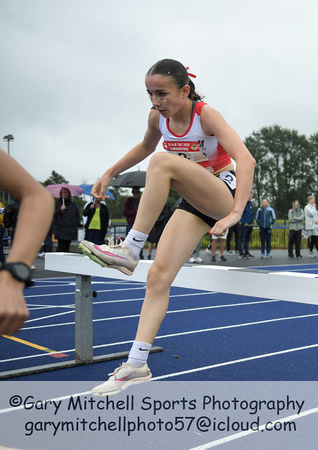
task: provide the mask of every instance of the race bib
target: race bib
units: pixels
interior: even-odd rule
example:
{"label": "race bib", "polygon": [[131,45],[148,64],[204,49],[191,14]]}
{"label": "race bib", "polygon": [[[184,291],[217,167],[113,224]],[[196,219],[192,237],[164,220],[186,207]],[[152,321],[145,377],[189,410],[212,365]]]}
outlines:
{"label": "race bib", "polygon": [[231,190],[235,190],[236,188],[236,176],[232,173],[229,171],[225,171],[220,173],[219,178],[227,184],[231,189]]}

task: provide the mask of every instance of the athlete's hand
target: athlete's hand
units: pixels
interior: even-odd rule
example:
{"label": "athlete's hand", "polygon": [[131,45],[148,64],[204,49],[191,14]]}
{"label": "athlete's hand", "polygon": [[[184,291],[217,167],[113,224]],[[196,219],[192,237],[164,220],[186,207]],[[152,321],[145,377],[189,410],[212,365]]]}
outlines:
{"label": "athlete's hand", "polygon": [[216,222],[216,223],[211,230],[210,233],[216,236],[221,237],[225,235],[228,229],[234,225],[238,222],[240,218],[237,214],[231,213],[229,215],[222,219]]}
{"label": "athlete's hand", "polygon": [[23,283],[16,281],[8,272],[2,271],[0,277],[0,335],[4,334],[11,335],[18,332],[23,326],[29,315],[29,314],[23,295]]}
{"label": "athlete's hand", "polygon": [[111,181],[110,177],[105,174],[93,185],[92,189],[91,194],[93,197],[98,199],[102,201],[109,198],[109,196],[106,196],[105,193],[106,190]]}

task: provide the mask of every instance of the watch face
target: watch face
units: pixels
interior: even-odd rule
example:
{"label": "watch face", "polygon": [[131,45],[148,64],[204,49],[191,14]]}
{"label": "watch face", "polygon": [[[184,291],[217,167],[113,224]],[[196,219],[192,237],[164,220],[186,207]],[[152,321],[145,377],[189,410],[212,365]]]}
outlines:
{"label": "watch face", "polygon": [[22,262],[11,262],[7,263],[5,262],[0,266],[0,270],[6,270],[10,272],[14,278],[18,279],[17,280],[25,283],[25,287],[29,287],[33,285],[34,283],[31,279],[31,275],[32,273],[30,267],[26,264]]}
{"label": "watch face", "polygon": [[26,283],[30,281],[31,277],[31,269],[25,263],[19,262],[12,262],[8,263],[4,263],[2,266],[2,269],[7,270],[18,280]]}
{"label": "watch face", "polygon": [[24,281],[29,280],[30,276],[30,270],[26,265],[18,263],[16,263],[15,266],[15,270],[19,278]]}

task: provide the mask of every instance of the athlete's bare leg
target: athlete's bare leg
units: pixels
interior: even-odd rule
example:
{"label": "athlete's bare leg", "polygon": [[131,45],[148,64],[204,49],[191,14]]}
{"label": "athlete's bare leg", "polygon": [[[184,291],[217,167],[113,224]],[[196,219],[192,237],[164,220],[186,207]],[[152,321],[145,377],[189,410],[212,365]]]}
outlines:
{"label": "athlete's bare leg", "polygon": [[170,286],[181,267],[184,263],[188,259],[201,238],[210,228],[206,223],[196,216],[183,210],[176,210],[166,226],[159,242],[155,259],[148,273],[146,294],[142,308],[137,333],[135,340],[152,344],[157,334],[161,324],[166,314],[169,302]]}
{"label": "athlete's bare leg", "polygon": [[205,214],[218,220],[226,216],[231,212],[233,204],[233,198],[225,183],[197,164],[178,156],[160,152],[153,155],[149,164],[147,172],[146,186],[139,205],[137,214],[133,228],[145,234],[149,233],[163,208],[168,196],[170,187],[174,189],[196,208]]}

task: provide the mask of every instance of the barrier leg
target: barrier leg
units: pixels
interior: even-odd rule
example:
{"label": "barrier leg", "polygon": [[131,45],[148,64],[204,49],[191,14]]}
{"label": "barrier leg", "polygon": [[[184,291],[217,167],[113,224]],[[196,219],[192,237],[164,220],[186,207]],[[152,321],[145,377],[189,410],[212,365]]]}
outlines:
{"label": "barrier leg", "polygon": [[[0,372],[0,380],[50,371],[74,367],[79,365],[96,363],[119,359],[124,359],[128,357],[130,351],[124,351],[97,356],[93,357],[93,296],[91,278],[93,276],[104,276],[105,271],[95,264],[91,265],[93,272],[87,269],[81,274],[75,274],[75,351],[75,359],[53,364],[49,364],[2,372]],[[47,257],[58,263],[52,268],[45,267],[48,270],[60,271],[62,265],[60,259],[63,255],[63,263],[67,262],[65,271],[74,274],[74,267],[78,267],[91,261],[82,255],[76,254],[47,253],[46,258],[47,265]],[[155,346],[151,348],[150,353],[155,353],[164,351],[162,347]],[[73,261],[73,257],[76,257],[76,262]],[[122,274],[124,279],[126,280],[126,276]],[[87,272],[91,275],[82,274]],[[146,278],[143,275],[142,279]]]}
{"label": "barrier leg", "polygon": [[90,276],[76,275],[75,307],[75,358],[76,362],[89,363],[93,362],[93,304],[92,297],[91,278]]}

